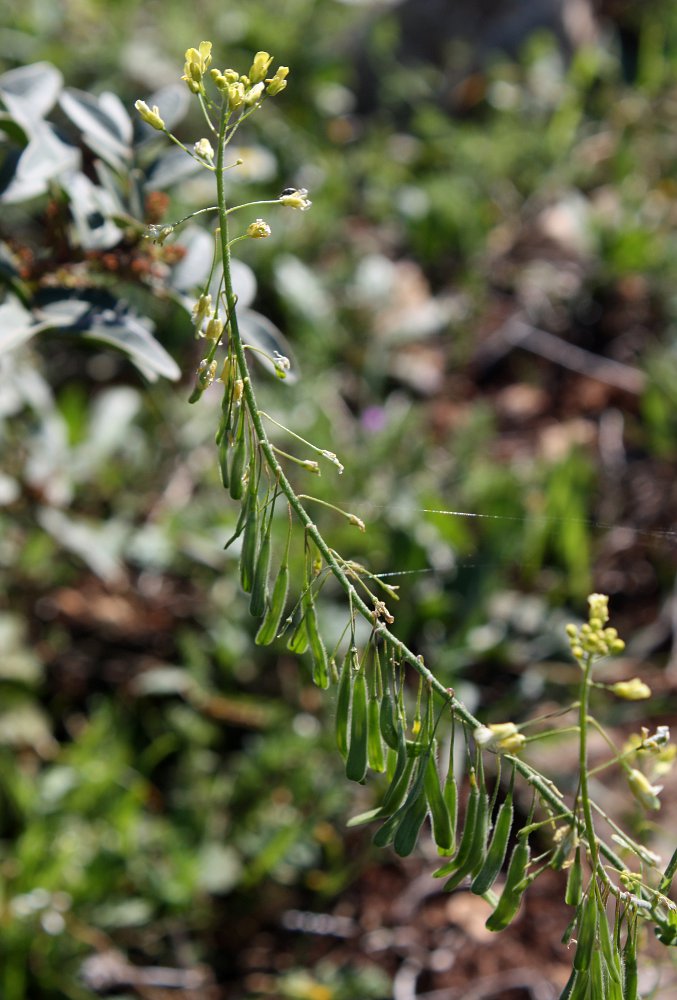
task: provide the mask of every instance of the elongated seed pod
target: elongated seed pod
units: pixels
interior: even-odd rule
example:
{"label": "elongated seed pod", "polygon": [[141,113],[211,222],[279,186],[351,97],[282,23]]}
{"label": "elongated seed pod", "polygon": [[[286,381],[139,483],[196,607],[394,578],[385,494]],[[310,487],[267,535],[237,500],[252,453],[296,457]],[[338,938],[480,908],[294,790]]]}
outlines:
{"label": "elongated seed pod", "polygon": [[519,837],[513,850],[507,872],[505,885],[497,906],[486,922],[486,927],[492,931],[499,931],[507,927],[519,910],[523,893],[526,886],[524,881],[530,857],[530,849],[527,836]]}
{"label": "elongated seed pod", "polygon": [[[427,804],[425,792],[420,782],[418,793],[406,809],[398,825],[393,838],[393,846],[396,853],[402,857],[408,856],[413,850],[417,840],[419,832],[427,814]],[[425,769],[423,763],[421,767]]]}
{"label": "elongated seed pod", "polygon": [[329,682],[329,667],[326,649],[319,631],[315,606],[311,590],[307,589],[304,599],[306,628],[309,646],[313,662],[313,681],[319,688],[327,689]]}
{"label": "elongated seed pod", "polygon": [[609,927],[606,910],[601,900],[598,897],[598,907],[599,911],[598,924],[598,940],[605,963],[609,979],[620,986],[622,979],[622,972],[620,959],[620,955],[614,944],[611,931]]}
{"label": "elongated seed pod", "polygon": [[482,866],[485,856],[489,816],[489,798],[485,789],[480,789],[474,825],[474,829],[469,848],[463,861],[445,884],[444,891],[450,892],[457,888],[464,878],[476,874]]}
{"label": "elongated seed pod", "polygon": [[381,702],[379,716],[379,722],[382,736],[387,745],[392,749],[397,750],[398,742],[397,729],[395,723],[395,716],[393,700],[386,677],[383,696]]}
{"label": "elongated seed pod", "polygon": [[392,841],[400,825],[409,809],[423,792],[423,784],[421,766],[422,758],[412,759],[412,766],[413,780],[409,786],[402,804],[398,808],[374,835],[373,842],[377,847],[384,847]]}
{"label": "elongated seed pod", "polygon": [[445,853],[451,850],[453,838],[449,811],[440,787],[434,752],[430,752],[427,762],[424,777],[424,789],[430,812],[433,836],[439,851]]}
{"label": "elongated seed pod", "polygon": [[229,489],[230,473],[229,468],[230,448],[227,434],[224,434],[218,443],[218,454],[219,466],[222,482],[225,489]]}
{"label": "elongated seed pod", "polygon": [[306,625],[305,612],[302,616],[288,640],[287,644],[287,648],[292,652],[299,655],[305,652],[308,647],[308,635]]}
{"label": "elongated seed pod", "polygon": [[449,850],[444,853],[453,854],[456,848],[456,830],[458,819],[458,787],[450,752],[450,761],[449,766],[442,791],[443,798],[449,815],[452,837],[452,841]]}
{"label": "elongated seed pod", "polygon": [[273,588],[272,595],[269,601],[263,620],[255,638],[255,643],[259,645],[268,645],[273,642],[277,635],[286,604],[289,585],[289,568],[286,561],[280,565]]}
{"label": "elongated seed pod", "polygon": [[483,865],[475,876],[470,887],[472,892],[478,895],[482,895],[492,887],[501,869],[506,857],[509,836],[513,820],[513,814],[512,787],[499,808],[491,840]]}
{"label": "elongated seed pod", "polygon": [[368,705],[368,765],[371,770],[381,773],[385,771],[386,764],[383,743],[381,734],[379,717],[380,713],[380,702],[374,694],[369,698]]}
{"label": "elongated seed pod", "polygon": [[576,849],[575,856],[568,873],[565,894],[565,904],[577,907],[581,899],[583,877],[580,844]]}
{"label": "elongated seed pod", "polygon": [[261,541],[255,564],[251,589],[250,612],[254,617],[260,617],[264,614],[268,601],[268,578],[270,566],[271,544],[272,510],[271,511]]}
{"label": "elongated seed pod", "polygon": [[440,878],[452,875],[460,869],[464,870],[470,853],[475,833],[480,796],[480,791],[475,778],[474,770],[471,770],[471,788],[466,807],[463,830],[456,855],[452,860],[433,872],[433,877]]}
{"label": "elongated seed pod", "polygon": [[624,968],[623,989],[623,1000],[637,1000],[638,996],[638,977],[637,954],[637,923],[634,919],[632,923],[628,928],[627,937],[623,952],[623,964]]}
{"label": "elongated seed pod", "polygon": [[352,704],[352,709],[350,721],[350,737],[346,765],[346,775],[351,780],[359,782],[363,781],[365,776],[367,767],[368,745],[367,692],[366,679],[362,668],[356,672],[353,683]]}
{"label": "elongated seed pod", "polygon": [[352,680],[351,652],[348,652],[344,658],[337,690],[335,727],[336,743],[341,756],[346,759],[348,748],[348,734]]}
{"label": "elongated seed pod", "polygon": [[241,586],[245,592],[250,592],[252,588],[259,537],[259,516],[255,497],[250,497],[249,506],[245,522],[239,565]]}
{"label": "elongated seed pod", "polygon": [[602,1000],[608,1000],[608,992],[606,988],[606,972],[604,960],[600,949],[595,947],[592,953],[590,967],[590,983],[589,992],[592,997]]}
{"label": "elongated seed pod", "polygon": [[578,975],[577,970],[572,970],[569,978],[558,1000],[572,1000],[573,991],[575,986]]}
{"label": "elongated seed pod", "polygon": [[229,481],[229,490],[231,498],[235,500],[241,499],[244,491],[243,475],[246,463],[246,436],[244,432],[245,427],[244,412],[244,405],[242,405],[238,422],[235,440],[232,452],[232,458],[230,470],[228,477]]}
{"label": "elongated seed pod", "polygon": [[587,971],[590,967],[591,959],[596,937],[598,921],[598,912],[596,896],[593,885],[587,895],[580,904],[578,923],[577,946],[574,958],[574,968],[580,971]]}
{"label": "elongated seed pod", "polygon": [[399,759],[394,777],[384,797],[381,809],[381,816],[389,816],[395,813],[402,805],[407,795],[415,765],[416,759],[408,756],[404,750],[401,769],[399,763]]}

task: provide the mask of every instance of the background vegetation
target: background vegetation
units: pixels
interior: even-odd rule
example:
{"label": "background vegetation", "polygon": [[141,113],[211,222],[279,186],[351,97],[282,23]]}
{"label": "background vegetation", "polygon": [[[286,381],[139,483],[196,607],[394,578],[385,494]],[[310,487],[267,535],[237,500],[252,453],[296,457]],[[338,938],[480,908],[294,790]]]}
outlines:
{"label": "background vegetation", "polygon": [[[335,547],[399,578],[398,633],[488,721],[535,714],[558,703],[571,672],[562,625],[580,615],[589,589],[610,593],[613,621],[628,641],[627,677],[642,672],[657,693],[650,704],[617,711],[620,732],[672,721],[675,679],[674,596],[677,429],[676,168],[677,18],[671,4],[628,5],[603,22],[597,44],[567,54],[551,35],[531,35],[512,53],[450,44],[443,58],[420,64],[395,11],[308,0],[242,5],[73,1],[55,4],[10,2],[0,33],[0,69],[47,59],[78,89],[118,94],[127,108],[178,77],[185,47],[210,37],[221,62],[241,66],[260,48],[292,67],[289,89],[252,125],[237,199],[275,196],[289,184],[310,188],[314,208],[303,216],[271,218],[273,237],[241,251],[256,275],[254,306],[287,336],[302,374],[296,384],[261,387],[271,410],[287,410],[297,431],[337,451],[347,470],[313,484],[317,495],[344,502],[370,525],[365,536],[326,519]],[[51,332],[0,356],[0,649],[0,994],[7,1000],[144,996],[285,997],[302,1000],[405,996],[405,972],[418,969],[420,990],[464,990],[480,982],[489,998],[492,973],[530,965],[526,938],[536,933],[544,980],[559,984],[565,965],[555,944],[567,920],[541,898],[491,960],[462,903],[431,899],[430,857],[404,863],[373,853],[367,834],[345,831],[345,821],[372,793],[348,787],[333,744],[331,703],[310,686],[307,666],[280,648],[258,649],[232,552],[222,550],[236,519],[219,487],[213,440],[216,401],[186,406],[198,351],[182,304],[139,280],[139,261],[54,239],[54,199],[48,195],[2,206],[2,275],[14,268],[37,295],[66,280],[113,288],[154,320],[158,337],[185,373],[181,383],[144,381],[123,355]],[[170,187],[162,219],[171,220],[202,204],[204,189],[189,177]],[[199,121],[188,118],[180,129],[193,142]],[[330,604],[322,610],[328,631],[339,621]],[[529,995],[526,971],[513,995]],[[657,834],[657,851],[675,846]]]}

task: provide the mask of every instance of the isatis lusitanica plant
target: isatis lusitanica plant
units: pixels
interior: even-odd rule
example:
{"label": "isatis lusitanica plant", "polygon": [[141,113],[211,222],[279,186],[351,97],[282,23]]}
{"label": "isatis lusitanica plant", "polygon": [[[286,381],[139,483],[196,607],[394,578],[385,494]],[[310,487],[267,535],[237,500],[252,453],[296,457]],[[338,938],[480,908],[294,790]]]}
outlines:
{"label": "isatis lusitanica plant", "polygon": [[[659,858],[620,827],[593,798],[590,778],[599,770],[619,767],[638,805],[649,811],[660,808],[660,778],[676,755],[667,729],[643,730],[620,749],[590,711],[590,690],[605,687],[611,696],[638,701],[652,694],[641,679],[602,684],[595,678],[598,661],[623,651],[624,643],[609,624],[608,600],[603,594],[590,595],[588,622],[568,628],[572,656],[581,670],[571,704],[561,706],[554,730],[551,716],[529,722],[482,725],[411,648],[397,638],[395,616],[396,589],[332,547],[310,516],[314,503],[322,502],[363,532],[366,527],[357,516],[309,495],[302,480],[320,474],[322,462],[343,471],[335,453],[305,441],[259,407],[249,359],[262,347],[248,342],[239,324],[231,252],[237,241],[266,239],[272,231],[265,218],[238,227],[238,212],[244,208],[307,210],[312,206],[306,189],[285,189],[279,196],[243,205],[229,203],[229,172],[239,165],[229,157],[229,144],[248,119],[287,88],[288,67],[275,67],[268,52],[257,52],[248,71],[212,67],[212,44],[205,41],[187,50],[183,79],[200,107],[206,134],[188,148],[164,124],[162,108],[136,102],[141,118],[214,176],[215,202],[192,215],[213,216],[213,264],[193,307],[194,328],[204,347],[190,401],[196,404],[206,391],[221,393],[221,410],[214,440],[223,486],[240,511],[234,538],[240,539],[239,578],[258,624],[256,643],[285,642],[290,651],[308,656],[315,685],[334,689],[336,742],[350,780],[362,783],[370,770],[385,775],[383,799],[377,807],[349,822],[375,825],[374,843],[409,856],[426,821],[444,862],[434,874],[449,892],[462,884],[488,901],[487,928],[499,932],[512,922],[529,887],[547,868],[562,871],[562,891],[573,915],[564,937],[572,952],[572,972],[561,998],[629,999],[638,996],[638,942],[642,928],[651,928],[666,946],[677,941],[677,909],[669,897],[677,851],[664,869]],[[528,762],[528,745],[568,732],[579,743],[576,792],[568,797],[546,776]],[[328,650],[316,606],[321,590],[331,578],[345,595],[346,627],[336,647]],[[602,735],[609,748],[608,760],[592,770],[588,763],[588,738],[593,729]],[[288,376],[291,361],[279,352],[263,353],[268,367],[282,380]],[[148,237],[163,245],[185,221],[150,227]],[[518,782],[526,785],[527,820],[518,823],[513,803]],[[269,426],[288,434],[300,455],[286,452],[269,438]],[[271,529],[277,518],[285,523],[281,548]],[[300,579],[290,579],[290,565],[304,566]],[[290,559],[291,546],[301,546],[302,559]],[[572,723],[562,729],[561,718],[569,712]]]}

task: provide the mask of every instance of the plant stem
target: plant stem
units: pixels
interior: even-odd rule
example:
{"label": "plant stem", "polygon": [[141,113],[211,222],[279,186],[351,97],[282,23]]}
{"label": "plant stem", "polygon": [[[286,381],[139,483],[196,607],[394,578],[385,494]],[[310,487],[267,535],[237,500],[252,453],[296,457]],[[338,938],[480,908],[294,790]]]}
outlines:
{"label": "plant stem", "polygon": [[587,744],[588,730],[588,711],[590,684],[590,678],[593,662],[593,654],[588,653],[583,664],[583,675],[581,683],[579,711],[579,759],[580,795],[584,819],[585,829],[593,872],[597,871],[598,863],[598,848],[593,819],[589,793],[588,756]]}

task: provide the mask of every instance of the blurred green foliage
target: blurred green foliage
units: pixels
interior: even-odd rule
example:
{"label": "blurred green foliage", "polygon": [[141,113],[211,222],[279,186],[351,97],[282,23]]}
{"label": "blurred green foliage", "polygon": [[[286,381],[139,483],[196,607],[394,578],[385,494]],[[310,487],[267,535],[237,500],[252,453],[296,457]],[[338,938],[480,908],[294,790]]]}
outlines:
{"label": "blurred green foliage", "polygon": [[[441,67],[407,65],[393,56],[396,15],[315,0],[240,5],[118,2],[8,3],[0,37],[1,68],[47,59],[61,69],[69,85],[119,94],[126,106],[178,77],[184,48],[210,37],[220,60],[240,66],[259,48],[293,68],[284,102],[262,115],[245,151],[251,179],[237,182],[237,200],[274,195],[290,182],[310,188],[314,209],[300,218],[274,218],[272,239],[242,251],[258,280],[256,306],[289,336],[303,376],[295,386],[261,386],[262,405],[343,459],[345,475],[326,474],[311,488],[369,521],[364,537],[318,506],[317,518],[337,548],[383,573],[401,573],[397,627],[447,683],[462,683],[498,719],[544,694],[538,659],[564,659],[560,625],[591,586],[611,592],[632,627],[646,624],[672,581],[674,536],[643,549],[638,531],[654,539],[673,522],[677,428],[676,168],[677,17],[670,4],[638,23],[639,64],[636,79],[625,79],[617,41],[577,52],[568,66],[550,38],[531,38],[519,63],[492,54],[454,106],[448,101],[449,79]],[[218,400],[187,408],[188,378],[197,357],[186,317],[130,286],[128,296],[141,298],[186,377],[186,386],[144,385],[123,357],[53,337],[0,356],[0,590],[3,594],[0,731],[0,993],[4,1000],[93,997],[79,970],[86,955],[115,947],[140,964],[173,965],[176,934],[185,942],[181,963],[212,966],[220,983],[238,976],[237,947],[300,897],[318,906],[348,885],[371,848],[341,832],[352,795],[333,747],[331,710],[307,684],[307,670],[279,646],[271,652],[253,646],[254,625],[237,585],[236,552],[222,550],[235,521],[219,487],[212,438]],[[634,394],[594,380],[507,343],[500,333],[512,315],[641,374]],[[238,986],[238,994],[321,1000],[388,995],[376,968],[339,970],[326,964],[314,970],[272,971],[266,986]],[[16,207],[0,225],[2,238],[18,253],[45,220],[41,199]],[[189,180],[172,189],[167,221],[202,205],[203,188]],[[320,613],[328,634],[338,636],[346,617],[329,588]],[[366,65],[378,80],[370,107],[359,108],[353,98]],[[614,548],[611,529],[621,523],[634,535],[628,548]],[[192,141],[199,122],[189,118],[181,134]]]}

